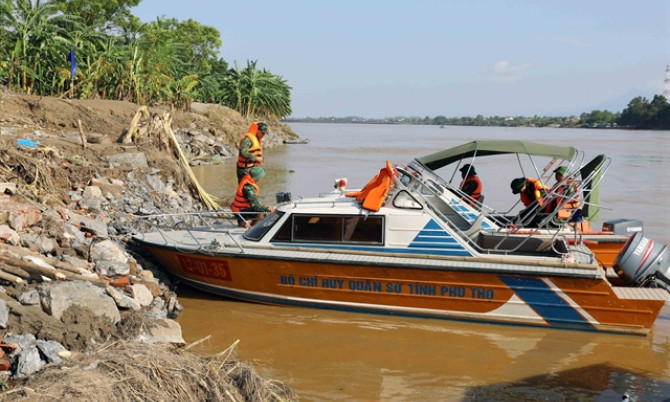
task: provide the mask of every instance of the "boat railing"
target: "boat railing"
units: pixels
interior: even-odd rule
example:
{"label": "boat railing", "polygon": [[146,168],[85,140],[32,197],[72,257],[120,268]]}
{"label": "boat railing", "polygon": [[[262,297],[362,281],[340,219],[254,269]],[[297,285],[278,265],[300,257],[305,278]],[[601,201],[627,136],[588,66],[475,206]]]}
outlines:
{"label": "boat railing", "polygon": [[[597,196],[593,196],[609,167],[611,160],[603,155],[594,159],[595,167],[586,165],[566,176],[561,182],[557,183],[543,194],[542,205],[536,200],[513,217],[506,226],[511,230],[516,230],[522,228],[539,228],[559,231],[570,225],[576,225],[587,217],[582,215],[583,210],[587,208],[601,209]],[[558,189],[568,186],[571,181],[577,187],[574,192],[567,192]],[[559,214],[566,211],[571,213],[569,218],[560,217]],[[551,210],[547,212],[546,206],[552,206]]]}
{"label": "boat railing", "polygon": [[[507,242],[509,237],[521,235],[527,236],[542,232],[543,236],[551,235],[550,240],[552,245],[561,243],[563,239],[567,239],[570,233],[574,236],[572,244],[582,244],[582,236],[577,226],[583,221],[582,211],[586,204],[591,207],[600,208],[597,202],[589,204],[590,192],[598,186],[609,166],[611,159],[603,157],[594,159],[598,164],[597,168],[585,170],[581,168],[562,180],[544,194],[543,201],[543,206],[552,205],[553,209],[549,212],[536,201],[524,209],[515,218],[511,219],[504,232],[498,232],[498,242],[492,247],[498,249]],[[559,186],[564,186],[569,183],[569,180],[573,180],[579,189],[571,194],[559,191]],[[570,218],[558,217],[561,210],[570,212]],[[589,253],[583,250],[584,255]],[[581,181],[578,175],[582,175]]]}
{"label": "boat railing", "polygon": [[[457,197],[464,200],[471,205],[479,212],[489,215],[496,211],[483,203],[484,197],[483,195],[480,200],[476,200],[471,197],[433,171],[425,168],[413,160],[405,167],[412,171],[417,177],[419,176],[428,181],[429,180],[435,182],[440,187],[445,189],[453,194]],[[441,191],[438,192],[442,195]]]}
{"label": "boat railing", "polygon": [[[316,205],[335,206],[344,202],[351,202],[352,198],[342,198],[341,195],[347,192],[338,192],[336,193],[332,192],[330,193],[320,193],[319,198],[309,199],[301,199],[299,204],[297,203],[293,203],[293,208],[298,208],[303,205],[307,206],[307,205],[311,206]],[[335,195],[335,197],[331,196]]]}
{"label": "boat railing", "polygon": [[[240,251],[244,252],[243,246],[234,234],[246,229],[239,226],[239,222],[244,223],[252,216],[256,217],[258,213],[235,212],[228,209],[217,210],[197,211],[185,213],[172,213],[141,215],[135,215],[136,219],[145,222],[146,227],[138,225],[144,233],[153,230],[160,234],[166,244],[175,243],[169,233],[173,231],[182,231],[188,234],[198,250],[205,250],[222,247],[222,243],[215,239],[208,243],[202,242],[196,233],[208,232],[220,234],[231,240]],[[188,250],[192,251],[193,246],[189,245]],[[179,244],[175,244],[175,248],[179,249]]]}
{"label": "boat railing", "polygon": [[528,253],[545,253],[551,251],[559,256],[568,252],[566,242],[562,239],[551,238],[549,239],[536,236],[539,230],[529,233],[525,237],[511,236],[507,233],[492,235],[482,231],[482,224],[487,215],[485,211],[481,212],[472,222],[468,221],[441,197],[444,189],[432,183],[432,179],[414,177],[411,182],[405,183],[401,181],[395,186],[409,190],[414,190],[413,194],[446,225],[468,243],[472,248],[481,253],[486,254],[506,255],[523,252]]}

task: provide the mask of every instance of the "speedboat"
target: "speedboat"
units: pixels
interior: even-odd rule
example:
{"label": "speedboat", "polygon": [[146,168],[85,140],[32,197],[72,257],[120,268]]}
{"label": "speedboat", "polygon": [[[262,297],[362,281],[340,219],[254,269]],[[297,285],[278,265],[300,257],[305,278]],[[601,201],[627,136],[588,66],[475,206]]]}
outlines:
{"label": "speedboat", "polygon": [[229,223],[234,214],[228,210],[197,212],[189,214],[143,216],[152,227],[132,237],[134,242],[154,257],[162,268],[186,285],[226,297],[253,302],[401,316],[644,335],[649,333],[661,309],[670,299],[670,258],[668,249],[639,233],[628,237],[615,265],[618,275],[614,278],[607,274],[588,245],[576,240],[574,229],[555,230],[532,228],[510,231],[503,216],[478,205],[470,206],[457,191],[436,175],[427,159],[418,158],[409,164],[395,166],[388,162],[362,189],[348,192],[340,189],[311,198],[292,199],[289,193],[278,193],[276,210],[247,231]]}

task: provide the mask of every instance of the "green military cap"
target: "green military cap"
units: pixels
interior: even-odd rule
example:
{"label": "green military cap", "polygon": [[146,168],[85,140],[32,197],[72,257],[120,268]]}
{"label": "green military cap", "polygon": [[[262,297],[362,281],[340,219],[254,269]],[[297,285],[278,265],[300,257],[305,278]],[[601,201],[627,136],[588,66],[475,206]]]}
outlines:
{"label": "green military cap", "polygon": [[526,179],[524,178],[515,178],[511,183],[511,187],[513,194],[516,194],[520,193],[523,187],[526,183]]}

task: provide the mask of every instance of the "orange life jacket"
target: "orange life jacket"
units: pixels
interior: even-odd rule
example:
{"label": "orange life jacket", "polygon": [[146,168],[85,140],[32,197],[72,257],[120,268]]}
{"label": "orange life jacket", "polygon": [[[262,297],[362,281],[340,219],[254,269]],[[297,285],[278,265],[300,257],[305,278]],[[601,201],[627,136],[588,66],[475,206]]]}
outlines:
{"label": "orange life jacket", "polygon": [[528,206],[537,200],[540,207],[544,206],[545,202],[543,194],[550,189],[540,181],[536,179],[532,178],[526,178],[526,190],[521,192],[520,195],[521,200],[524,206]]}
{"label": "orange life jacket", "polygon": [[[475,182],[477,186],[476,187],[472,194],[470,194],[470,197],[476,201],[480,199],[483,186],[481,181],[478,176],[468,176],[463,181],[460,186],[461,190],[464,186],[464,185],[470,182]],[[469,205],[474,206],[475,202],[468,201]]]}
{"label": "orange life jacket", "polygon": [[397,174],[391,165],[389,161],[386,161],[386,166],[358,192],[351,192],[344,194],[348,197],[356,197],[357,201],[360,201],[362,208],[375,212],[379,211],[387,196],[391,188],[394,184],[393,177]]}
{"label": "orange life jacket", "polygon": [[[580,204],[580,199],[578,195],[571,200],[559,199],[558,202],[558,206],[557,217],[560,219],[568,219],[571,217],[574,210],[579,208]],[[557,194],[566,194],[566,190],[573,186],[576,193],[580,190],[577,185],[572,179],[568,178],[563,185],[558,186],[556,190]]]}
{"label": "orange life jacket", "polygon": [[231,206],[231,209],[236,212],[241,212],[251,207],[251,205],[248,200],[244,195],[244,185],[250,185],[254,187],[257,195],[259,194],[260,190],[258,185],[253,179],[250,174],[246,174],[241,180],[238,186],[234,200]]}
{"label": "orange life jacket", "polygon": [[[262,141],[257,136],[258,124],[254,122],[251,125],[247,133],[242,136],[239,142],[238,147],[240,151],[238,155],[237,168],[250,168],[254,166],[258,166],[262,163],[257,159],[262,155]],[[255,162],[242,156],[241,153],[241,145],[243,140],[248,137],[251,140],[252,144],[248,151],[248,152],[256,157],[256,161]]]}

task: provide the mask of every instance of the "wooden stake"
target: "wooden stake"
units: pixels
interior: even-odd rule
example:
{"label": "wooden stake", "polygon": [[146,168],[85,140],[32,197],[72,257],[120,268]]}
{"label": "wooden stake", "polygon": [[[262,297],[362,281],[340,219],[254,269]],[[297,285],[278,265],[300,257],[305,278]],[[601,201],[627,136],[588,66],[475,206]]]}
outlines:
{"label": "wooden stake", "polygon": [[21,278],[26,279],[30,278],[30,274],[24,270],[18,267],[6,264],[4,262],[0,262],[0,269],[5,272],[16,276]]}
{"label": "wooden stake", "polygon": [[18,267],[30,273],[44,276],[48,278],[62,280],[68,279],[69,280],[82,280],[87,281],[99,286],[107,286],[107,282],[104,280],[97,277],[89,277],[71,273],[69,272],[60,270],[56,268],[52,269],[46,268],[31,262],[21,260],[4,254],[0,254],[0,260],[5,262],[6,264]]}
{"label": "wooden stake", "polygon": [[0,279],[10,282],[18,284],[25,282],[20,278],[12,274],[6,272],[2,270],[0,270]]}
{"label": "wooden stake", "polygon": [[14,246],[8,244],[0,243],[0,249],[4,249],[21,256],[33,256],[41,259],[47,263],[57,268],[76,274],[83,274],[92,272],[86,269],[77,267],[73,265],[66,262],[62,261],[36,253],[22,247]]}
{"label": "wooden stake", "polygon": [[86,149],[87,147],[87,140],[85,132],[84,132],[82,124],[80,119],[78,119],[78,125],[83,148]]}

